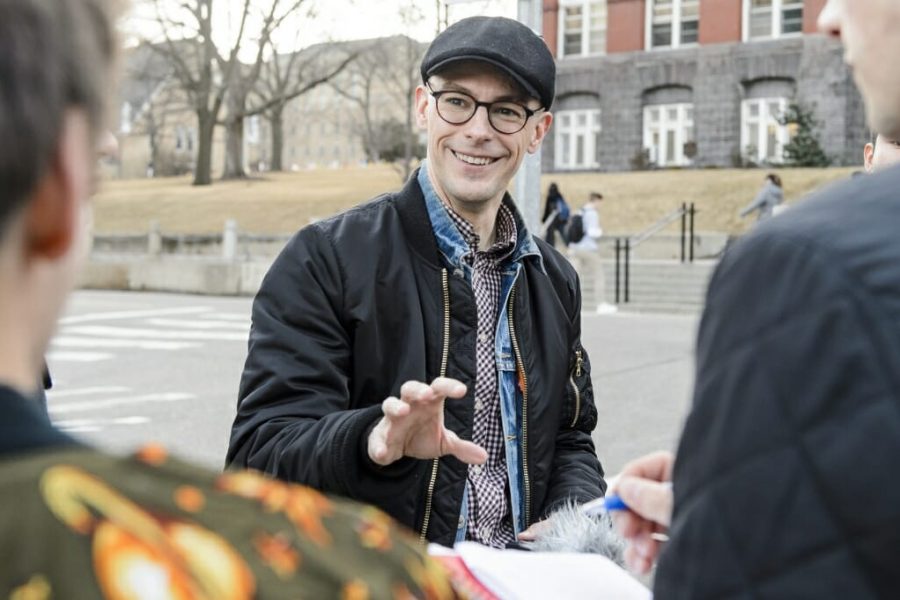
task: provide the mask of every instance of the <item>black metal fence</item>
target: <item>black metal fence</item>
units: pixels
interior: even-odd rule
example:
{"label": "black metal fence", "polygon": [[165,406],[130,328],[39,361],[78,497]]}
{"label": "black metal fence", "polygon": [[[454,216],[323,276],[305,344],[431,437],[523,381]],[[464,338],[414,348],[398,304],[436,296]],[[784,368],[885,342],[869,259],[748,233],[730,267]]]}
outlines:
{"label": "black metal fence", "polygon": [[681,207],[665,216],[642,232],[633,236],[623,237],[616,237],[614,246],[615,256],[614,276],[615,286],[614,298],[616,304],[630,302],[630,281],[631,261],[634,249],[672,223],[680,218],[681,222],[680,233],[680,259],[682,263],[694,261],[694,229],[696,210],[694,203],[683,203]]}

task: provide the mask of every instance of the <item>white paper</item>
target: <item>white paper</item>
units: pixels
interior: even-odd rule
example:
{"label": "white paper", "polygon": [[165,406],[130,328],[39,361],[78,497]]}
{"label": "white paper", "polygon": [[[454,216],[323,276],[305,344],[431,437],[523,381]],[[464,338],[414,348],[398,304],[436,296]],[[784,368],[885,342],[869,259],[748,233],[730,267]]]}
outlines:
{"label": "white paper", "polygon": [[469,569],[482,584],[504,600],[558,599],[639,600],[651,600],[651,591],[610,560],[597,554],[532,552],[492,549],[473,542],[459,542],[454,548]]}

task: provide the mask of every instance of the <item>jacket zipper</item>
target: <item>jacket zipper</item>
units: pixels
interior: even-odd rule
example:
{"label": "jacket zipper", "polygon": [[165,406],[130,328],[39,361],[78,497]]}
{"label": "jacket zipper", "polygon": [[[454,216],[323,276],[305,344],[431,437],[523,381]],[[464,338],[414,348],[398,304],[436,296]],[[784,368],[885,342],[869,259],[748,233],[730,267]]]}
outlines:
{"label": "jacket zipper", "polygon": [[574,416],[570,425],[570,428],[574,428],[580,415],[580,406],[581,402],[580,393],[573,377],[581,377],[583,362],[582,351],[577,349],[576,354],[576,360],[575,375],[569,379],[573,390],[575,394],[575,409]]}
{"label": "jacket zipper", "polygon": [[525,528],[529,527],[531,522],[531,485],[528,467],[528,418],[527,414],[528,398],[528,389],[527,378],[515,330],[514,315],[513,309],[516,289],[513,285],[508,306],[508,315],[511,339],[518,369],[521,376],[522,388],[522,445],[522,464],[525,499]]}
{"label": "jacket zipper", "polygon": [[[442,356],[440,370],[440,376],[445,377],[448,363],[450,328],[450,306],[448,272],[446,268],[442,268],[442,286],[444,313],[443,332],[443,341]],[[426,497],[426,502],[424,518],[420,535],[420,541],[425,543],[432,508],[434,491],[438,470],[439,462],[439,458],[435,458],[432,463],[432,467]]]}

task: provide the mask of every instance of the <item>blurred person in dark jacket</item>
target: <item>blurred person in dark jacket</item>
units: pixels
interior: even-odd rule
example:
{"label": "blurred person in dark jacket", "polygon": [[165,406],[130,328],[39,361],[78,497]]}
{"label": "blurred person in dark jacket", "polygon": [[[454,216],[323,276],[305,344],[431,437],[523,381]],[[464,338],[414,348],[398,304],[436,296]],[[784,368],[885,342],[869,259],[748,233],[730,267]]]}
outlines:
{"label": "blurred person in dark jacket", "polygon": [[[711,280],[699,333],[695,394],[676,457],[664,452],[640,458],[626,467],[616,489],[632,511],[618,518],[621,529],[631,542],[625,557],[637,570],[648,570],[659,555],[654,598],[896,598],[900,587],[900,356],[900,198],[900,167],[894,166],[829,188],[783,216],[760,225],[726,254]],[[900,4],[894,0],[829,0],[819,18],[819,29],[844,42],[845,55],[865,101],[869,126],[889,139],[900,139],[900,70],[884,67],[884,56],[900,56]],[[666,530],[670,540],[663,544],[657,534]]]}

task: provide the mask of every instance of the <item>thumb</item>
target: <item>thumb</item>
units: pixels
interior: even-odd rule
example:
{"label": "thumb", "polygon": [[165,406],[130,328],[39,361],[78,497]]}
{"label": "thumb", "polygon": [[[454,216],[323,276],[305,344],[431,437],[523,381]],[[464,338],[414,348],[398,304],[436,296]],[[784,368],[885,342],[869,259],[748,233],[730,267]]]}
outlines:
{"label": "thumb", "polygon": [[631,511],[648,520],[667,527],[669,526],[671,519],[673,500],[672,488],[670,482],[660,482],[632,476],[621,476],[615,491]]}

